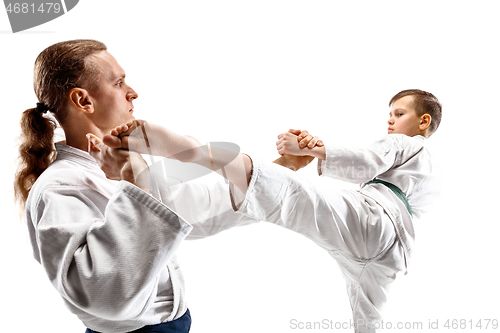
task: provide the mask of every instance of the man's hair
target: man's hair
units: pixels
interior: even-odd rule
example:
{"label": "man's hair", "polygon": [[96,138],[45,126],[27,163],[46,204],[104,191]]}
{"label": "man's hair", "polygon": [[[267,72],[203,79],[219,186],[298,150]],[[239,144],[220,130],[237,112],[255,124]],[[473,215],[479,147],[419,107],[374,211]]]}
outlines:
{"label": "man's hair", "polygon": [[408,96],[413,96],[413,105],[415,109],[418,116],[421,116],[428,113],[431,117],[431,123],[429,127],[429,134],[433,134],[437,129],[441,121],[442,111],[442,106],[437,98],[432,94],[428,92],[417,89],[410,89],[408,90],[404,90],[396,94],[389,102],[389,106],[391,106],[398,100],[403,97]]}
{"label": "man's hair", "polygon": [[[52,45],[41,52],[36,59],[34,69],[34,90],[39,102],[44,104],[59,123],[63,123],[67,115],[66,105],[68,98],[68,93],[74,88],[78,87],[86,89],[93,89],[99,69],[93,61],[92,56],[107,49],[104,43],[93,40],[71,40]],[[36,108],[30,108],[23,112],[21,119],[21,133],[19,151],[19,165],[16,175],[14,186],[16,198],[23,209],[32,186],[36,180],[55,158],[55,149],[53,144],[54,132],[57,126],[56,122],[49,116],[45,116]]]}

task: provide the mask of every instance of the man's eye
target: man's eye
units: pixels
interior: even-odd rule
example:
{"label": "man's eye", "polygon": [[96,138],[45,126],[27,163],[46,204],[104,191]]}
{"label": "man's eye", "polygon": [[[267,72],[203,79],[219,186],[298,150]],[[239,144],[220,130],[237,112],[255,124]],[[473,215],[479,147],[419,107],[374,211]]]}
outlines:
{"label": "man's eye", "polygon": [[121,86],[122,85],[122,81],[118,81],[116,84],[117,86]]}

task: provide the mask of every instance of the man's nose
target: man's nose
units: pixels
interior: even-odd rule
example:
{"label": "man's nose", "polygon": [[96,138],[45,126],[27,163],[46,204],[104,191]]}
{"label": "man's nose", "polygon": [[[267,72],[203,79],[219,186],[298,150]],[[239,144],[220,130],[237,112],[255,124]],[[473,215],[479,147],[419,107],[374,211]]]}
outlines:
{"label": "man's nose", "polygon": [[138,98],[138,95],[131,87],[130,90],[127,94],[127,99],[129,100],[133,100]]}

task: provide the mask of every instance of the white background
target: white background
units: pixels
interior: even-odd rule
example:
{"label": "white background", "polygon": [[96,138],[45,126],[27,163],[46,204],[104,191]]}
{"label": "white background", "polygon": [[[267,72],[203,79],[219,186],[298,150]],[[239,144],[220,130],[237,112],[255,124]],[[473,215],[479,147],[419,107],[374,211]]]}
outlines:
{"label": "white background", "polygon": [[[21,111],[36,105],[32,84],[33,63],[39,52],[55,42],[86,37],[103,41],[127,73],[127,82],[139,93],[134,115],[208,141],[229,141],[239,144],[243,151],[264,160],[274,160],[276,135],[291,128],[306,129],[329,142],[351,145],[364,145],[385,135],[389,98],[402,89],[417,88],[433,92],[443,104],[443,120],[439,130],[428,142],[443,170],[444,194],[431,213],[417,223],[417,249],[408,275],[397,277],[385,313],[385,322],[422,322],[423,330],[398,330],[422,332],[437,319],[443,332],[446,319],[480,320],[500,318],[498,310],[499,287],[498,258],[498,145],[500,54],[497,37],[500,30],[496,1],[235,1],[113,1],[83,0],[64,16],[28,31],[12,34],[6,12],[0,9],[0,96],[3,127],[1,195],[2,227],[0,235],[2,326],[20,325],[16,332],[84,332],[84,326],[64,306],[39,264],[32,257],[27,231],[13,202],[12,187],[19,122]],[[328,254],[301,236],[265,223],[227,231],[210,239],[184,243],[178,253],[186,279],[188,303],[193,316],[192,332],[351,332],[324,328],[315,330],[294,329],[290,320],[304,322],[331,321],[340,323],[350,321],[350,310],[341,274]],[[316,167],[310,166],[302,172],[313,175]],[[455,331],[487,331],[482,328]]]}

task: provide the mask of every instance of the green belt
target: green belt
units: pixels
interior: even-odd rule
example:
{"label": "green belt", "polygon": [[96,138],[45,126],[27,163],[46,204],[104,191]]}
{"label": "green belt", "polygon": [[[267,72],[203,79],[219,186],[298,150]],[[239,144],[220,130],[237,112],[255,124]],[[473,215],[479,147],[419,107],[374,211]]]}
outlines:
{"label": "green belt", "polygon": [[408,211],[411,216],[413,216],[412,213],[411,208],[408,201],[406,196],[402,191],[402,190],[393,184],[390,183],[382,180],[376,179],[373,180],[364,184],[363,187],[366,185],[370,184],[379,183],[384,185],[390,189],[404,204]]}

